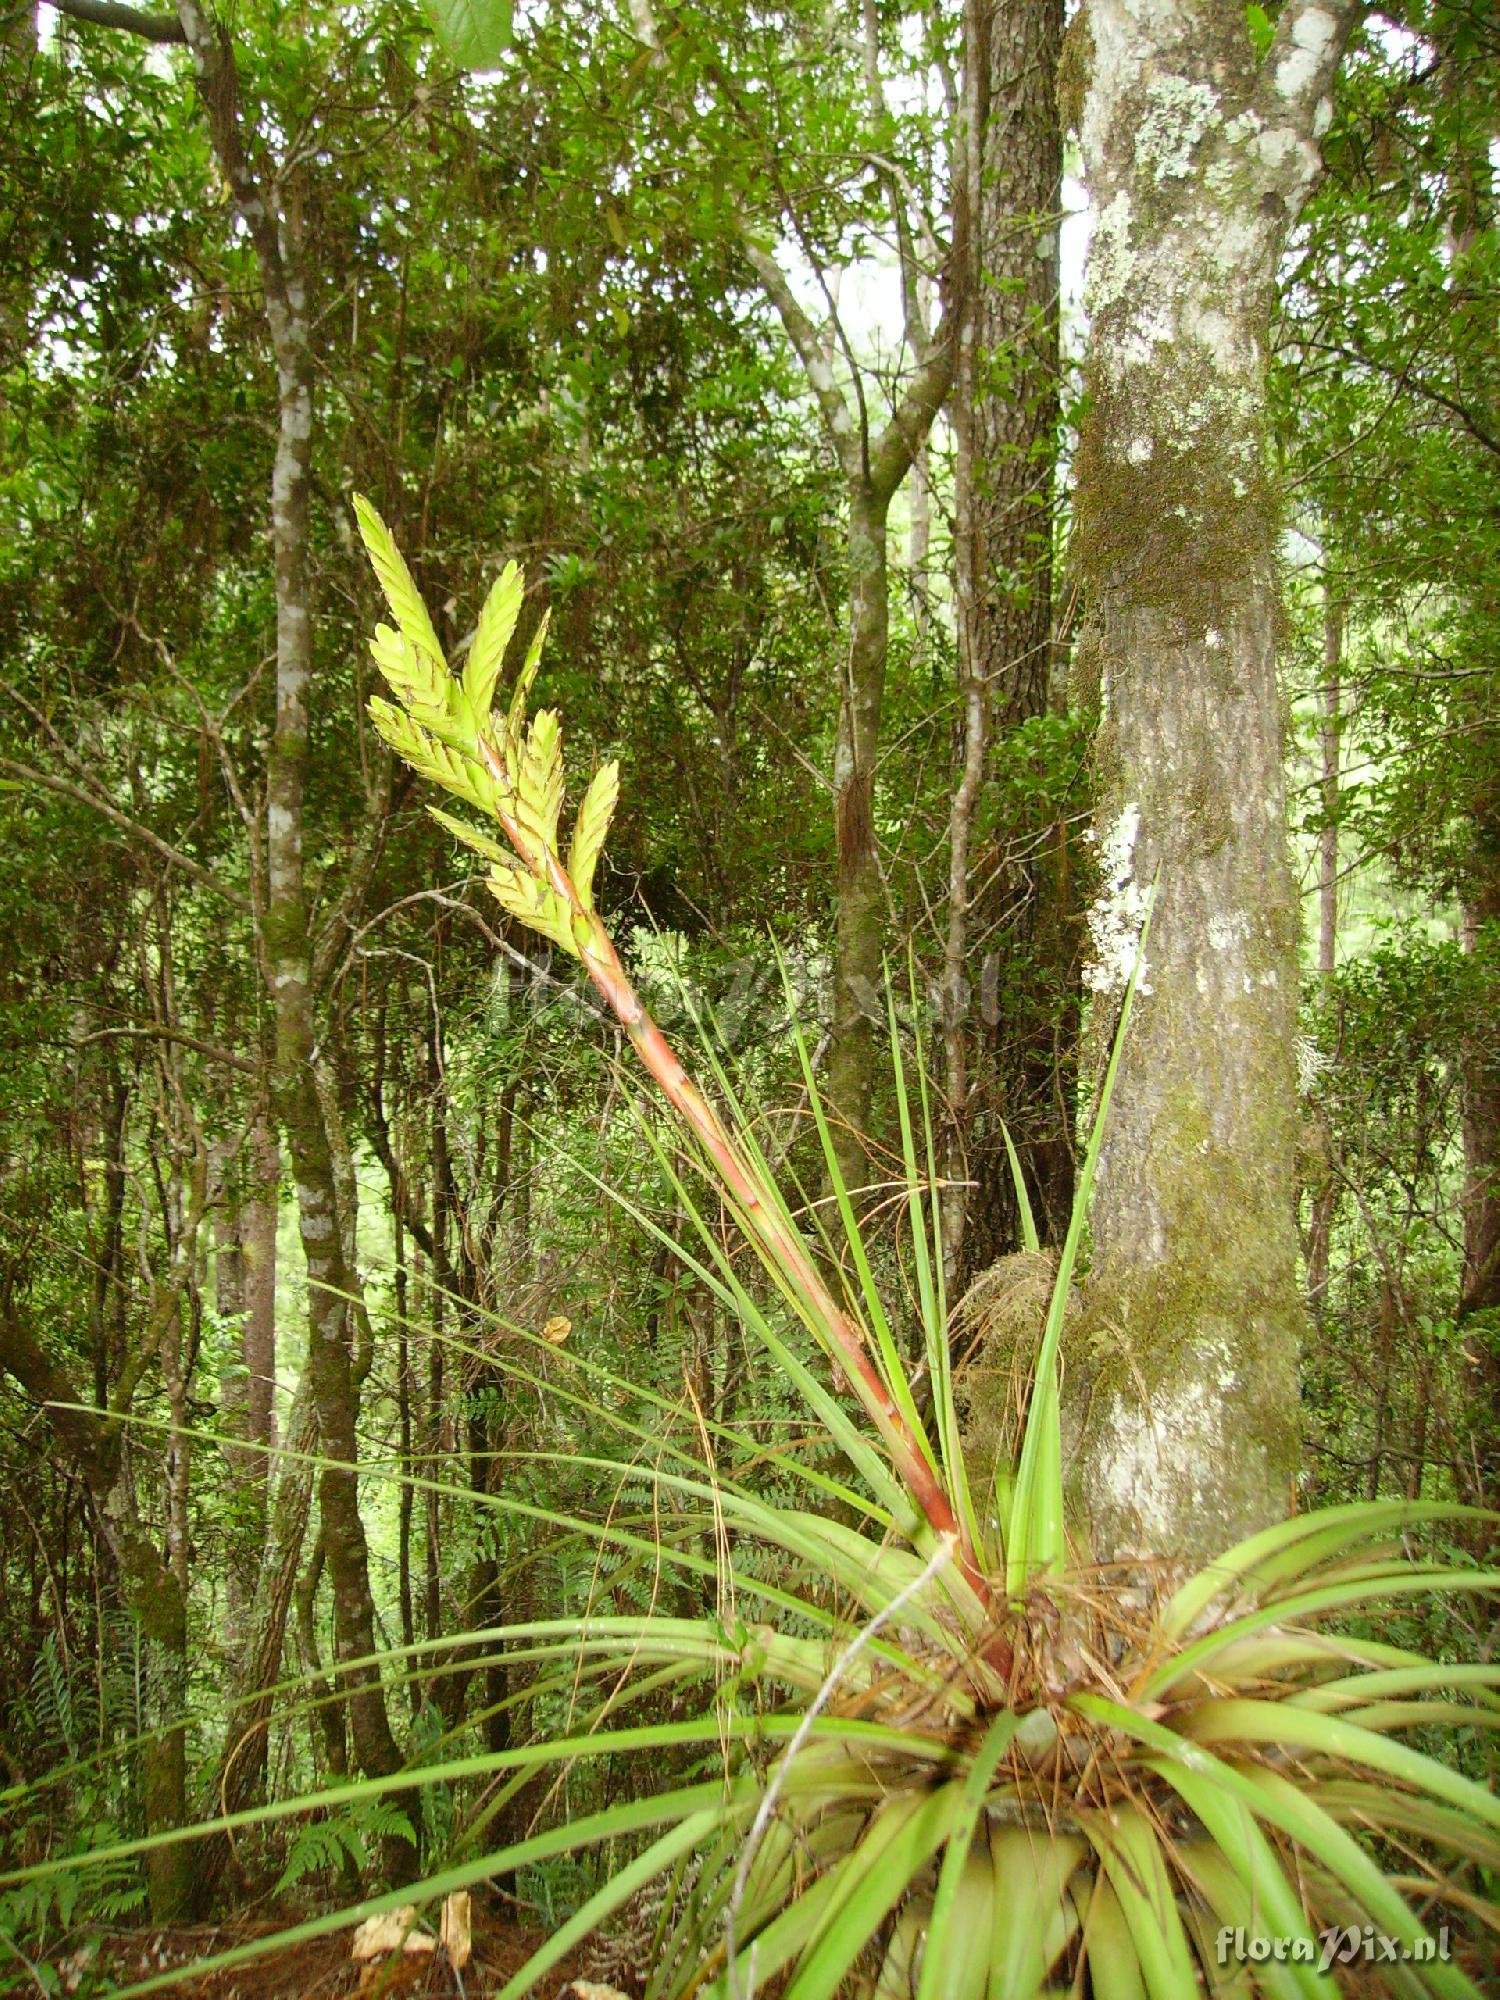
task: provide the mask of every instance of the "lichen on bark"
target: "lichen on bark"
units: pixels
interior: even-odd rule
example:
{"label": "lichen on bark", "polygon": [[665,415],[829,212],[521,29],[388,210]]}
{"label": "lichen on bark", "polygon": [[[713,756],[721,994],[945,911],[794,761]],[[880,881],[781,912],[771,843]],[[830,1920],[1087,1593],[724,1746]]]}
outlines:
{"label": "lichen on bark", "polygon": [[[1299,1349],[1303,1326],[1293,1214],[1296,1120],[1294,1049],[1299,923],[1286,849],[1282,706],[1276,682],[1276,498],[1267,463],[1263,372],[1278,257],[1317,160],[1312,126],[1344,32],[1345,9],[1329,39],[1299,27],[1308,9],[1288,7],[1264,65],[1255,57],[1241,10],[1206,1],[1092,0],[1087,10],[1093,54],[1080,131],[1097,224],[1085,297],[1090,312],[1089,403],[1078,456],[1078,540],[1103,717],[1098,744],[1099,838],[1131,812],[1133,884],[1157,881],[1148,981],[1132,1018],[1104,1143],[1092,1216],[1094,1258],[1083,1306],[1066,1344],[1066,1395],[1076,1480],[1098,1553],[1203,1556],[1287,1511],[1297,1462]],[[1292,96],[1278,89],[1276,64],[1313,39],[1322,53]],[[1114,1028],[1106,981],[1093,1012],[1098,1053]]]}

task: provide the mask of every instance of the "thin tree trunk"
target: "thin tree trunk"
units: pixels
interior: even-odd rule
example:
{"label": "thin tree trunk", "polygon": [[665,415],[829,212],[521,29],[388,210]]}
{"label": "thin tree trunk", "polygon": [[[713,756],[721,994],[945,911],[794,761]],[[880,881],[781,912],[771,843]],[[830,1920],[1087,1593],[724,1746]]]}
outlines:
{"label": "thin tree trunk", "polygon": [[277,1137],[267,1118],[256,1117],[250,1136],[250,1180],[242,1213],[241,1248],[244,1266],[244,1357],[247,1390],[246,1436],[262,1456],[263,1480],[269,1481],[268,1456],[276,1441],[277,1289],[277,1237],[280,1158]]}
{"label": "thin tree trunk", "polygon": [[219,1380],[219,1398],[229,1511],[226,1540],[224,1615],[228,1650],[234,1655],[248,1638],[248,1623],[265,1545],[266,1458],[250,1437],[249,1382],[244,1360],[247,1345],[245,1267],[243,1249],[244,1207],[224,1148],[219,1147],[216,1177],[221,1191],[213,1219],[215,1303],[220,1322],[233,1330],[235,1349]]}
{"label": "thin tree trunk", "polygon": [[[272,1691],[281,1679],[286,1630],[311,1513],[317,1430],[310,1388],[304,1375],[292,1405],[270,1513],[269,1536],[223,1742],[206,1810],[212,1815],[235,1813],[255,1805],[264,1795],[270,1727],[277,1699]],[[222,1882],[231,1854],[228,1837],[217,1837],[207,1845],[202,1867],[206,1893],[213,1894]]]}
{"label": "thin tree trunk", "polygon": [[411,1554],[414,1491],[412,1484],[412,1375],[408,1318],[409,1276],[406,1263],[406,1239],[399,1209],[393,1214],[396,1315],[398,1328],[398,1369],[397,1378],[399,1449],[401,1480],[398,1515],[398,1594],[403,1646],[409,1649],[416,1643],[412,1587]]}
{"label": "thin tree trunk", "polygon": [[904,213],[897,221],[910,311],[907,332],[918,365],[887,425],[873,434],[863,398],[855,406],[839,384],[829,357],[839,346],[836,323],[820,331],[802,309],[775,258],[747,227],[742,232],[743,246],[799,357],[844,480],[848,508],[849,634],[840,677],[840,704],[833,769],[836,851],[833,987],[827,1080],[836,1152],[846,1184],[861,1187],[867,1177],[863,1135],[870,1119],[876,1072],[875,1024],[883,1019],[884,890],[879,865],[875,815],[875,785],[886,669],[889,621],[887,544],[890,504],[949,392],[954,368],[949,318],[929,337],[916,310],[918,275]]}
{"label": "thin tree trunk", "polygon": [[930,436],[924,438],[914,457],[909,495],[908,546],[907,562],[913,630],[912,652],[914,669],[919,672],[926,668],[931,647],[932,612],[930,562],[932,507],[930,480]]}
{"label": "thin tree trunk", "polygon": [[340,1211],[335,1154],[317,1085],[311,937],[303,861],[304,799],[309,737],[308,694],[313,664],[309,516],[314,371],[296,184],[277,181],[251,157],[260,137],[243,128],[239,84],[228,37],[211,27],[195,0],[178,2],[218,161],[255,253],[277,374],[278,416],[270,500],[276,607],[276,715],[267,764],[266,896],[260,942],[274,1011],[273,1102],[286,1135],[297,1190],[300,1231],[307,1264],[309,1333],[308,1373],[325,1463],[318,1482],[323,1543],[332,1586],[337,1656],[368,1663],[342,1671],[357,1761],[367,1776],[389,1775],[400,1763],[378,1670],[366,1540],[358,1503],[357,1400],[346,1299],[358,1282],[343,1249],[349,1218]]}
{"label": "thin tree trunk", "polygon": [[116,1061],[110,1058],[102,1139],[104,1200],[92,1253],[91,1337],[95,1404],[101,1408],[107,1403],[109,1384],[114,1370],[123,1301],[121,1274],[123,1247],[123,1217],[126,1188],[125,1141],[130,1094]]}
{"label": "thin tree trunk", "polygon": [[1465,1039],[1461,1055],[1464,1102],[1463,1137],[1465,1173],[1463,1203],[1464,1254],[1459,1310],[1462,1316],[1500,1306],[1500,1037],[1495,1026],[1500,1017],[1500,848],[1500,786],[1490,786],[1477,798],[1471,812],[1474,860],[1462,921],[1463,947],[1483,974],[1476,983],[1475,1028]]}
{"label": "thin tree trunk", "polygon": [[[950,822],[949,914],[945,974],[949,1172],[971,1183],[966,1199],[950,1195],[949,1254],[970,1273],[1017,1245],[1018,1216],[1002,1121],[1016,1146],[1039,1225],[1047,1237],[1061,1230],[1071,1206],[1071,1087],[1055,1088],[1059,1056],[1070,1080],[1077,1021],[1076,924],[1054,904],[1068,877],[1055,855],[1061,831],[1045,826],[1008,826],[971,883],[970,831],[982,783],[1014,731],[1048,712],[1052,674],[1052,550],[1060,364],[1058,237],[1061,203],[1061,133],[1055,90],[1063,24],[1061,0],[1030,0],[1005,8],[993,0],[968,0],[964,91],[968,173],[954,251],[966,257],[955,411],[957,446],[955,493],[956,607],[964,754]],[[973,966],[981,955],[995,1004],[975,1012]]]}
{"label": "thin tree trunk", "polygon": [[327,1567],[325,1539],[320,1532],[301,1578],[295,1583],[293,1592],[300,1664],[306,1690],[312,1705],[312,1727],[321,1742],[330,1777],[336,1782],[348,1776],[348,1743],[343,1706],[335,1699],[333,1685],[325,1675],[317,1633],[317,1595]]}
{"label": "thin tree trunk", "polygon": [[1288,4],[1263,62],[1238,18],[1205,0],[1142,16],[1124,0],[1092,0],[1074,31],[1093,41],[1080,130],[1095,221],[1089,256],[1089,402],[1078,462],[1080,560],[1089,602],[1088,653],[1101,681],[1105,718],[1098,745],[1102,890],[1092,914],[1094,1021],[1104,1040],[1135,953],[1145,892],[1159,883],[1145,975],[1121,1061],[1093,1206],[1095,1256],[1088,1306],[1072,1339],[1066,1392],[1081,1435],[1080,1480],[1099,1553],[1204,1557],[1286,1513],[1299,1457],[1298,1355],[1305,1324],[1294,1222],[1296,1107],[1294,1049],[1301,926],[1287,852],[1280,698],[1276,682],[1276,509],[1267,462],[1264,367],[1277,267],[1287,230],[1315,178],[1328,89],[1354,12],[1339,0]]}
{"label": "thin tree trunk", "polygon": [[[1472,1028],[1464,1037],[1460,1053],[1463,1100],[1463,1263],[1458,1310],[1460,1319],[1500,1308],[1500,1033],[1495,1024],[1500,1021],[1500,820],[1494,791],[1480,801],[1475,816],[1477,859],[1475,886],[1463,909],[1463,941],[1478,970]],[[1494,1506],[1500,1469],[1500,1349],[1492,1333],[1476,1332],[1468,1343],[1478,1414],[1471,1428],[1476,1448],[1464,1496],[1475,1504]]]}
{"label": "thin tree trunk", "polygon": [[[1319,740],[1322,822],[1319,847],[1319,925],[1317,971],[1325,996],[1331,992],[1336,965],[1338,902],[1341,700],[1340,680],[1343,650],[1343,608],[1334,591],[1331,576],[1325,573],[1323,673],[1319,696]],[[1313,1189],[1307,1255],[1307,1289],[1311,1306],[1320,1329],[1326,1318],[1330,1269],[1330,1243],[1338,1192],[1329,1154],[1330,1138],[1325,1118],[1319,1113],[1314,1131],[1318,1178]]]}
{"label": "thin tree trunk", "polygon": [[850,497],[848,540],[849,586],[849,642],[843,676],[833,772],[836,843],[836,893],[832,1028],[828,1064],[828,1097],[839,1122],[834,1136],[841,1169],[850,1187],[861,1187],[868,1177],[861,1137],[869,1122],[875,1075],[875,1024],[884,1014],[882,967],[885,933],[884,888],[879,865],[874,808],[874,792],[888,647],[887,499],[858,487]]}
{"label": "thin tree trunk", "polygon": [[1341,671],[1343,651],[1343,608],[1333,590],[1332,580],[1325,578],[1323,678],[1320,694],[1319,749],[1320,753],[1322,822],[1319,851],[1319,935],[1317,967],[1320,980],[1326,985],[1332,980],[1336,967],[1338,908],[1339,815],[1340,799]]}

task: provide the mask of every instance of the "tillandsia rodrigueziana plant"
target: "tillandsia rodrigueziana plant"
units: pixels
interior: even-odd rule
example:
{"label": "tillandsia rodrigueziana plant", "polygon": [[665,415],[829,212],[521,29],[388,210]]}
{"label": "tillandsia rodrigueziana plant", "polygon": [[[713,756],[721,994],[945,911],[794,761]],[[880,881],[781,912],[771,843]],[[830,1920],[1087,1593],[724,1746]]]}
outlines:
{"label": "tillandsia rodrigueziana plant", "polygon": [[[1184,1581],[1166,1564],[1113,1573],[1071,1563],[1063,1525],[1057,1350],[1114,1071],[1107,1069],[1043,1328],[1015,1476],[971,1492],[952,1381],[932,1115],[920,1058],[909,1071],[890,1005],[907,1240],[931,1417],[927,1420],[843,1179],[805,1041],[793,1030],[839,1221],[821,1262],[804,1240],[727,1075],[705,1045],[724,1113],[695,1086],[636,996],[593,901],[593,876],[617,789],[609,765],[589,785],[566,862],[557,848],[563,772],[556,716],[524,717],[540,636],[502,718],[490,707],[522,592],[513,567],[494,586],[461,678],[450,673],[407,569],[371,508],[359,517],[396,622],[375,635],[374,655],[395,698],[371,704],[377,727],[404,759],[489,819],[505,840],[444,812],[440,822],[484,858],[501,904],[584,964],[674,1110],[702,1181],[641,1125],[693,1234],[672,1248],[764,1354],[850,1468],[845,1477],[697,1410],[686,1444],[673,1434],[666,1398],[647,1394],[644,1423],[598,1358],[536,1338],[550,1398],[618,1447],[533,1453],[529,1462],[617,1483],[603,1521],[554,1508],[547,1522],[649,1585],[644,1611],[598,1610],[466,1634],[465,1651],[498,1660],[567,1716],[556,1735],[501,1751],[444,1757],[427,1744],[419,1767],[186,1829],[190,1837],[439,1786],[485,1788],[440,1873],[282,1933],[295,1940],[558,1857],[611,1849],[627,1856],[501,1990],[518,2000],[583,1939],[635,1912],[637,1973],[650,2000],[836,2000],[1182,2000],[1196,1992],[1286,2000],[1350,1990],[1476,1998],[1500,1852],[1500,1807],[1474,1779],[1401,1738],[1433,1726],[1468,1755],[1500,1721],[1500,1671],[1327,1628],[1401,1600],[1496,1587],[1495,1574],[1410,1557],[1403,1541],[1461,1510],[1392,1502],[1334,1509],[1267,1528]],[[536,1773],[585,1773],[601,1760],[643,1762],[637,1794],[492,1846],[494,1826]],[[779,1304],[752,1286],[700,1192],[704,1181],[737,1219]],[[787,1321],[799,1321],[856,1396],[865,1421],[802,1358]],[[656,1587],[667,1570],[714,1599],[700,1615],[666,1615]],[[452,1641],[435,1639],[386,1659],[422,1686]],[[463,1503],[536,1523],[542,1509],[501,1487]],[[0,1876],[0,1898],[57,1869],[49,1864]],[[269,1938],[209,1961],[226,1968],[275,1946]],[[617,1193],[646,1232],[666,1241],[648,1214]],[[168,1837],[91,1856],[110,1864]],[[1028,1248],[1037,1240],[1018,1184]]]}
{"label": "tillandsia rodrigueziana plant", "polygon": [[508,564],[486,598],[461,680],[450,673],[421,597],[389,533],[367,500],[355,497],[359,525],[399,629],[378,627],[370,650],[398,702],[375,697],[368,706],[378,732],[411,767],[493,818],[507,836],[509,853],[491,835],[437,808],[428,808],[442,826],[490,862],[488,884],[506,911],[579,960],[624,1028],[646,1068],[707,1154],[749,1235],[798,1295],[803,1312],[836,1348],[839,1362],[934,1534],[952,1536],[963,1577],[986,1605],[990,1587],[976,1560],[972,1523],[954,1509],[913,1418],[896,1400],[905,1378],[888,1385],[870,1359],[866,1341],[830,1292],[776,1193],[700,1091],[637,996],[592,900],[593,877],[618,797],[618,765],[606,762],[595,774],[580,806],[566,865],[556,844],[564,781],[559,718],[543,709],[526,725],[526,701],[540,661],[547,621],[538,626],[503,722],[491,706],[503,656],[518,619],[523,584],[516,564]]}
{"label": "tillandsia rodrigueziana plant", "polygon": [[[1416,1562],[1378,1544],[1445,1510],[1391,1505],[1335,1510],[1274,1527],[1139,1610],[1102,1575],[1067,1575],[1056,1370],[1065,1306],[1114,1070],[1108,1070],[1038,1353],[1023,1440],[1000,1537],[985,1532],[968,1483],[953,1394],[925,1081],[916,1090],[928,1152],[925,1178],[892,1017],[912,1241],[936,1421],[929,1439],[842,1180],[804,1043],[798,1045],[857,1284],[835,1299],[744,1122],[726,1122],[692,1081],[633,990],[591,896],[594,871],[617,794],[616,767],[606,764],[587,789],[566,865],[556,846],[563,781],[558,718],[523,714],[542,640],[532,643],[503,722],[490,703],[522,588],[512,566],[492,590],[461,682],[449,674],[406,568],[374,510],[359,502],[360,524],[400,630],[380,629],[373,651],[398,701],[371,703],[377,728],[408,763],[496,821],[510,846],[440,811],[441,823],[490,862],[490,885],[505,908],[581,961],[690,1135],[779,1291],[844,1373],[889,1459],[872,1480],[868,1447],[851,1454],[873,1488],[864,1536],[806,1512],[758,1528],[772,1544],[828,1564],[856,1633],[817,1683],[770,1634],[753,1641],[736,1669],[802,1696],[801,1719],[766,1785],[742,1757],[728,1761],[711,1838],[683,1897],[652,1939],[649,1992],[741,1995],[774,1975],[794,2000],[834,1995],[852,1978],[877,1995],[984,2000],[1054,1991],[1173,1999],[1200,1990],[1312,1995],[1336,1990],[1314,1932],[1337,1924],[1397,1955],[1390,1991],[1474,1993],[1413,1910],[1443,1902],[1493,1918],[1475,1884],[1500,1864],[1499,1817],[1482,1787],[1395,1739],[1418,1721],[1483,1732],[1500,1720],[1497,1669],[1446,1667],[1393,1647],[1331,1636],[1315,1621],[1389,1595],[1494,1586],[1495,1578]],[[730,1305],[750,1304],[706,1224],[699,1233]],[[683,1870],[685,1855],[670,1835],[641,1858],[649,1870]],[[1375,1834],[1400,1865],[1385,1873],[1349,1826]],[[1225,1942],[1265,1935],[1289,1940],[1262,1960]],[[577,1922],[604,1915],[607,1892]]]}

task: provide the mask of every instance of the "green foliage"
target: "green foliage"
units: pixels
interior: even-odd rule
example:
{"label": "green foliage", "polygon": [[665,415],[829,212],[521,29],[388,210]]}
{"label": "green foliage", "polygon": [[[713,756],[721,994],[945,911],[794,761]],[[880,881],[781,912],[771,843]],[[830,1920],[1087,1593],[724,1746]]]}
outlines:
{"label": "green foliage", "polygon": [[493,68],[510,45],[512,28],[512,0],[422,0],[425,11],[446,54],[462,68],[481,71]]}
{"label": "green foliage", "polygon": [[1274,38],[1275,28],[1267,12],[1253,1],[1245,7],[1245,21],[1252,45],[1258,60],[1264,60]]}
{"label": "green foliage", "polygon": [[[718,1951],[742,1846],[777,1772],[789,1770],[744,1882],[741,1972],[785,1946],[806,1987],[871,1928],[854,1964],[892,1989],[938,1979],[936,1953],[911,1970],[923,1925],[978,1945],[1017,1991],[1075,1976],[1086,1950],[1100,1985],[1154,1952],[1151,1991],[1178,1992],[1206,1919],[1277,1893],[1254,1829],[1305,1904],[1288,1922],[1354,1912],[1328,1829],[1276,1793],[1279,1772],[1393,1875],[1460,1895],[1493,1891],[1475,1813],[1383,1767],[1382,1737],[1475,1778],[1493,1685],[1421,1659],[1466,1659],[1474,1643],[1435,1563],[1417,1573],[1330,1540],[1167,1631],[1167,1586],[1125,1605],[1115,1582],[1069,1566],[1059,1514],[1018,1564],[1012,1478],[970,1498],[952,1405],[920,1052],[906,1039],[889,1210],[812,1246],[894,1402],[910,1412],[1001,1606],[993,1626],[1021,1661],[1003,1696],[953,1565],[891,1609],[942,1549],[886,1449],[831,1390],[805,1298],[726,1245],[712,1165],[631,1104],[607,1044],[557,984],[494,976],[463,891],[363,726],[368,581],[340,507],[326,496],[364,486],[399,530],[412,565],[377,648],[383,714],[403,746],[444,769],[458,811],[434,814],[525,918],[556,919],[548,861],[596,912],[639,906],[647,938],[622,954],[647,997],[711,992],[744,1054],[745,1125],[799,1220],[822,1179],[812,1118],[751,1114],[802,1087],[765,925],[816,1006],[832,835],[818,772],[827,767],[839,641],[823,607],[842,597],[816,427],[744,286],[731,209],[834,269],[882,222],[859,38],[814,10],[676,12],[657,58],[588,10],[534,15],[503,85],[469,84],[388,8],[313,22],[303,42],[243,9],[232,24],[249,110],[301,137],[297,193],[320,383],[308,562],[318,590],[312,749],[304,834],[309,899],[326,925],[319,1053],[349,1124],[373,1333],[361,1489],[387,1631],[396,1627],[398,1507],[415,1497],[416,1639],[383,1662],[388,1690],[411,1695],[424,1867],[481,1880],[519,1854],[520,1888],[559,1926],[603,1889],[592,1914],[639,1917],[629,1898],[655,1863],[669,1892],[652,1927],[663,1979]],[[0,275],[0,754],[129,809],[143,833],[31,778],[6,786],[1,1234],[6,1280],[85,1400],[115,1396],[150,1349],[150,1296],[179,1216],[189,1107],[206,1143],[234,1147],[260,1084],[267,1008],[247,912],[164,860],[151,835],[249,903],[254,843],[223,780],[235,775],[253,822],[274,716],[265,666],[276,605],[261,545],[275,374],[187,74],[130,40],[62,20],[4,72],[0,171],[20,191]],[[1401,38],[1371,37],[1328,140],[1336,168],[1298,269],[1277,376],[1300,493],[1336,514],[1336,578],[1374,607],[1352,647],[1343,824],[1410,896],[1470,898],[1484,886],[1494,518],[1491,233],[1454,262],[1446,207],[1459,138],[1493,129],[1482,95],[1483,23],[1446,15]],[[1484,955],[1407,940],[1348,971],[1310,1026],[1332,1065],[1308,1097],[1342,1176],[1331,1315],[1308,1366],[1319,1491],[1450,1495],[1487,1421],[1474,1375],[1484,1327],[1454,1316],[1461,1232],[1458,1053],[1491,1018]],[[35,1976],[56,1980],[60,1924],[129,1913],[139,1892],[140,1742],[154,1692],[79,1484],[7,1381],[0,1472],[0,1735],[22,1778],[3,1795],[0,1934],[46,1943]],[[225,1536],[258,1517],[227,1473],[208,1244],[186,1310],[193,1552],[191,1774],[207,1772],[232,1662],[223,1646]],[[941,629],[905,649],[899,607],[877,808],[895,907],[930,897],[929,840],[947,806],[950,674]],[[285,1818],[314,1904],[391,1801],[377,1788],[306,1799],[322,1754],[296,1684],[278,1689],[272,1756],[275,1809],[239,1832],[274,1843]],[[979,874],[999,910],[1037,829],[1079,810],[1077,725],[1044,718],[1007,745],[980,808]],[[490,548],[529,550],[555,604],[544,688],[593,762],[605,761],[571,847],[560,849],[557,732],[490,716],[517,627],[541,660],[517,575]],[[133,1500],[154,1534],[164,1520],[166,1399],[147,1359],[125,1433]],[[893,91],[879,156],[920,193],[946,151],[926,88]],[[881,11],[875,24],[886,73],[918,81],[930,57],[953,67],[958,13]],[[1270,1725],[1228,1706],[1269,1690],[1289,1717],[1278,1743],[1212,1741],[1213,1717]],[[1295,1738],[1358,1685],[1356,1763]],[[1203,1635],[1239,1630],[1180,1686],[1144,1692],[1153,1665]],[[1067,992],[996,996],[999,1037],[1032,1000],[1066,1049]],[[223,1049],[230,1065],[150,1038],[162,1022]],[[284,1231],[281,1321],[301,1302],[292,1232]],[[429,1633],[420,1558],[441,1565],[439,1617]],[[1455,1564],[1488,1530],[1466,1517],[1452,1526]],[[841,1659],[829,1697],[793,1757],[788,1747]],[[492,1559],[493,1597],[471,1601],[470,1570]],[[406,1271],[393,1277],[392,1212],[403,1211]],[[521,866],[496,799],[520,804]],[[562,1349],[539,1338],[554,1311],[572,1320]]]}
{"label": "green foliage", "polygon": [[298,1827],[289,1846],[286,1863],[276,1884],[276,1894],[291,1889],[310,1875],[325,1871],[335,1876],[347,1860],[357,1875],[367,1871],[380,1843],[397,1837],[415,1848],[418,1839],[408,1814],[389,1800],[365,1799],[310,1819]]}

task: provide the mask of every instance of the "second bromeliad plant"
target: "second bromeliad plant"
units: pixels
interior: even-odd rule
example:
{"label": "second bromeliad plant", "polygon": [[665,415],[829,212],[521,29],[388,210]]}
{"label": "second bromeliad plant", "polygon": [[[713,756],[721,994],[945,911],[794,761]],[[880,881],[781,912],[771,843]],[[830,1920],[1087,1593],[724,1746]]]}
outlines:
{"label": "second bromeliad plant", "polygon": [[[375,726],[405,762],[483,816],[484,826],[432,808],[442,824],[488,863],[490,887],[508,912],[581,962],[679,1119],[687,1146],[754,1249],[774,1295],[824,1352],[860,1414],[795,1354],[782,1319],[755,1296],[672,1158],[662,1156],[701,1245],[679,1253],[769,1354],[849,1462],[850,1482],[784,1465],[799,1505],[767,1499],[734,1464],[733,1438],[719,1438],[718,1462],[655,1475],[719,1528],[719,1611],[697,1620],[645,1614],[515,1630],[506,1657],[567,1666],[600,1695],[590,1724],[554,1747],[558,1761],[606,1746],[648,1758],[689,1741],[723,1744],[722,1769],[484,1857],[466,1875],[622,1835],[644,1845],[504,1989],[515,1996],[657,1876],[673,1885],[643,1958],[648,1995],[744,1999],[768,1984],[795,2000],[859,1991],[886,2000],[1021,2000],[1046,1993],[1177,2000],[1195,1992],[1311,1996],[1342,1991],[1341,1959],[1366,1963],[1381,1936],[1383,1991],[1477,1996],[1440,1927],[1492,1927],[1491,1883],[1500,1867],[1500,1810],[1482,1786],[1401,1740],[1414,1725],[1437,1724],[1462,1743],[1500,1720],[1500,1668],[1435,1663],[1419,1653],[1326,1630],[1324,1620],[1403,1595],[1494,1587],[1496,1576],[1408,1559],[1399,1537],[1444,1508],[1378,1503],[1299,1517],[1256,1536],[1144,1607],[1068,1563],[1057,1386],[1058,1344],[1114,1069],[1107,1072],[1038,1350],[1018,1465],[991,1497],[971,1492],[951,1378],[930,1114],[921,1068],[908,1084],[892,1017],[906,1206],[923,1341],[917,1372],[902,1354],[842,1178],[805,1045],[797,1044],[841,1225],[841,1256],[818,1257],[804,1238],[722,1070],[720,1113],[693,1081],[635,993],[593,900],[594,875],[618,792],[616,767],[604,765],[586,789],[565,859],[558,840],[564,780],[558,716],[525,713],[545,630],[532,643],[503,716],[492,705],[523,592],[513,564],[489,593],[461,676],[451,672],[414,582],[381,519],[361,500],[358,519],[395,622],[378,630],[371,650],[393,697],[370,702]],[[703,1727],[630,1722],[632,1700],[697,1686]],[[927,1373],[931,1418],[924,1420],[912,1381]],[[1258,1939],[1289,1941],[1257,1961]]]}

